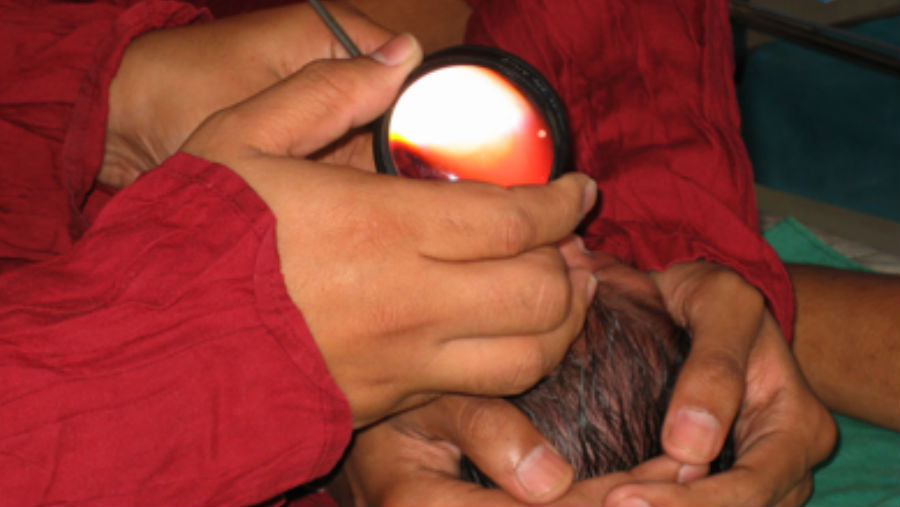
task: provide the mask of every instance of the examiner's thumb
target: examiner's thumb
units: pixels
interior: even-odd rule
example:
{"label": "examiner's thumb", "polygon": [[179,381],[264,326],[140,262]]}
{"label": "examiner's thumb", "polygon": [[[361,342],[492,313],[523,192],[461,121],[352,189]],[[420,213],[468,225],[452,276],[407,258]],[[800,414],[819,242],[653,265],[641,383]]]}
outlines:
{"label": "examiner's thumb", "polygon": [[[352,59],[334,59],[313,61],[292,75],[245,101],[218,113],[197,130],[192,138],[200,136],[205,128],[211,129],[212,142],[201,143],[214,151],[223,141],[240,145],[268,155],[305,157],[323,148],[341,137],[353,128],[362,126],[374,120],[389,107],[410,71],[422,61],[422,50],[415,38],[407,33],[394,37],[369,55]],[[207,150],[195,148],[186,150],[203,156]],[[185,146],[201,144],[195,138]]]}
{"label": "examiner's thumb", "polygon": [[571,465],[558,453],[524,413],[507,400],[495,398],[446,395],[432,403],[428,409],[418,411],[415,416],[424,418],[420,424],[441,438],[455,445],[475,466],[480,474],[488,478],[509,494],[522,502],[542,504],[556,500],[569,490],[574,480],[574,471]]}

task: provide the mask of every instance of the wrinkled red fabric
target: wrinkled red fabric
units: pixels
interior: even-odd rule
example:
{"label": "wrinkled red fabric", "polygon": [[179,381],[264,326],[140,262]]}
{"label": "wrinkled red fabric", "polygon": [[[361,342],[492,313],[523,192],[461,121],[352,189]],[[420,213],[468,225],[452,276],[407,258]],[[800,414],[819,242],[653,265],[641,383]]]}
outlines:
{"label": "wrinkled red fabric", "polygon": [[62,504],[166,505],[253,504],[328,473],[349,443],[352,426],[349,404],[332,380],[301,315],[287,295],[277,257],[274,216],[242,179],[226,168],[179,153],[111,199],[93,183],[102,158],[107,112],[107,90],[127,42],[147,30],[205,19],[203,12],[185,4],[153,0],[133,5],[23,3],[0,1],[0,183],[0,472],[0,503],[7,505]]}
{"label": "wrinkled red fabric", "polygon": [[601,192],[600,210],[586,222],[585,239],[590,248],[609,252],[643,270],[660,270],[676,262],[705,259],[729,266],[763,292],[786,337],[791,338],[794,309],[792,286],[782,262],[759,234],[751,165],[740,135],[740,121],[733,81],[733,54],[727,0],[692,0],[675,2],[659,0],[469,0],[474,10],[467,29],[466,42],[500,47],[523,57],[552,82],[567,106],[575,151],[575,168],[596,178]]}
{"label": "wrinkled red fabric", "polygon": [[[0,273],[0,502],[7,504],[251,504],[322,475],[336,463],[350,439],[350,407],[330,377],[300,313],[285,293],[274,241],[274,217],[258,197],[229,169],[180,153],[118,195],[93,183],[103,154],[108,87],[128,40],[148,30],[206,19],[205,13],[185,4],[162,1],[61,4],[0,0]],[[492,0],[474,1],[468,41],[498,45],[522,55],[551,79],[569,106],[579,169],[597,178],[604,196],[600,211],[587,226],[587,241],[645,269],[657,269],[681,260],[708,258],[732,267],[763,290],[787,334],[793,310],[786,274],[774,254],[757,235],[749,165],[740,141],[733,89],[726,2]],[[316,495],[308,503],[328,501]]]}

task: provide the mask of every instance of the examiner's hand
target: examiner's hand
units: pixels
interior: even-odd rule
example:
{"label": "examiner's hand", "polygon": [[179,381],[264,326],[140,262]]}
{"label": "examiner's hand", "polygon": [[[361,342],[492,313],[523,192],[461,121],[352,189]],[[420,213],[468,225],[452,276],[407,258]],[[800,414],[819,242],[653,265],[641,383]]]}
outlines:
{"label": "examiner's hand", "polygon": [[[636,505],[635,498],[652,505],[792,505],[801,503],[811,494],[811,468],[828,456],[835,442],[836,428],[829,413],[813,394],[799,372],[776,322],[767,309],[760,293],[735,273],[715,264],[701,261],[674,265],[663,272],[652,275],[663,294],[668,309],[677,322],[689,329],[693,337],[692,349],[678,379],[663,428],[663,446],[667,455],[685,464],[679,482],[620,486],[606,498],[611,505]],[[704,467],[719,453],[733,420],[737,463],[730,471],[702,478]]]}
{"label": "examiner's hand", "polygon": [[[474,397],[446,396],[426,406],[391,418],[357,434],[343,470],[356,505],[464,506],[481,505],[515,506],[551,502],[555,505],[587,506],[600,504],[611,489],[621,484],[675,482],[681,464],[665,456],[650,460],[628,472],[616,473],[572,484],[572,469],[558,455],[518,408],[504,400]],[[489,489],[459,479],[459,462],[461,454],[465,454],[502,489]]]}
{"label": "examiner's hand", "polygon": [[391,177],[305,159],[355,127],[369,123],[388,107],[409,71],[421,60],[421,51],[413,38],[399,35],[370,57],[314,62],[254,98],[209,117],[184,145],[185,152],[225,164],[243,177],[267,203],[277,217],[277,244],[288,293],[303,313],[331,373],[349,400],[357,428],[384,416],[423,403],[446,391],[506,396],[524,390],[552,370],[578,332],[595,285],[590,269],[570,269],[554,244],[569,234],[596,199],[596,186],[584,175],[570,174],[547,185],[506,189],[485,183],[428,181]]}
{"label": "examiner's hand", "polygon": [[[108,125],[104,160],[97,180],[118,188],[126,187],[143,172],[152,169],[174,153],[201,122],[215,111],[243,100],[293,73],[315,59],[347,57],[346,53],[309,5],[304,3],[246,14],[195,25],[149,32],[134,40],[127,48],[117,73],[110,86]],[[339,4],[329,4],[328,8],[363,52],[373,51],[391,38],[392,34],[351,9]],[[371,163],[370,147],[364,134],[343,139],[336,150],[325,150],[319,156],[354,164]]]}

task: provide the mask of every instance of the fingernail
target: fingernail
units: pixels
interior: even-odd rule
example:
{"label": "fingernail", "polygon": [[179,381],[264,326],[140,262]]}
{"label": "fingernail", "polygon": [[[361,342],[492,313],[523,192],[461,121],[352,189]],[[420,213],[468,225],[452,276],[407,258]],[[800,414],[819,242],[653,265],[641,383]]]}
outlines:
{"label": "fingernail", "polygon": [[649,507],[649,503],[642,499],[633,497],[629,497],[613,504],[614,507]]}
{"label": "fingernail", "polygon": [[591,251],[587,248],[584,241],[582,237],[574,234],[574,240],[575,244],[579,249],[583,253],[587,255],[591,255]]}
{"label": "fingernail", "polygon": [[706,476],[708,472],[708,465],[701,465],[683,464],[679,469],[677,475],[677,482],[680,484],[685,484]]}
{"label": "fingernail", "polygon": [[372,53],[369,56],[373,59],[387,66],[394,66],[404,62],[412,55],[416,44],[411,35],[404,33],[394,37]]}
{"label": "fingernail", "polygon": [[581,217],[586,216],[593,208],[596,203],[598,190],[597,188],[597,184],[592,178],[589,183],[584,189],[583,206],[581,213]]}
{"label": "fingernail", "polygon": [[518,465],[516,469],[516,477],[525,490],[538,499],[542,498],[556,490],[568,480],[570,473],[570,466],[553,450],[545,445],[539,445],[528,454]]}
{"label": "fingernail", "polygon": [[592,273],[589,278],[587,284],[587,301],[590,303],[593,299],[595,295],[598,284],[598,280],[595,274]]}
{"label": "fingernail", "polygon": [[715,453],[716,438],[720,429],[720,424],[714,416],[705,410],[693,408],[682,408],[678,413],[669,432],[669,444],[683,450],[688,454],[702,460],[711,459]]}

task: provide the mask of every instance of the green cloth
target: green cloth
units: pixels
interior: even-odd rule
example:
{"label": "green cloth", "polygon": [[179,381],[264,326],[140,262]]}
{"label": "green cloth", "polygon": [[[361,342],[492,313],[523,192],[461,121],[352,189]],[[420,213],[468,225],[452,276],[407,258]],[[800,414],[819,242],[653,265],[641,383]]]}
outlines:
{"label": "green cloth", "polygon": [[[900,506],[900,434],[850,418],[835,415],[839,432],[839,441],[833,456],[816,470],[814,476],[815,485],[813,494],[806,505],[813,507],[880,506]],[[813,264],[852,270],[865,270],[861,266],[830,248],[796,220],[788,218],[766,231],[764,235],[785,262]]]}
{"label": "green cloth", "polygon": [[835,415],[840,435],[838,447],[832,458],[817,469],[814,475],[814,493],[806,505],[813,507],[882,506],[900,506],[900,434],[851,418]]}
{"label": "green cloth", "polygon": [[[750,53],[744,63],[738,90],[742,117],[743,137],[754,166],[755,180],[763,185],[893,220],[900,219],[900,76],[880,71],[818,51],[785,41],[776,41],[761,46]],[[900,45],[900,18],[892,17],[869,22],[851,29],[859,34],[894,45]]]}
{"label": "green cloth", "polygon": [[810,230],[794,219],[789,217],[781,221],[764,233],[765,238],[776,251],[783,262],[787,263],[810,264],[849,270],[868,271],[865,267],[846,257],[818,239]]}

